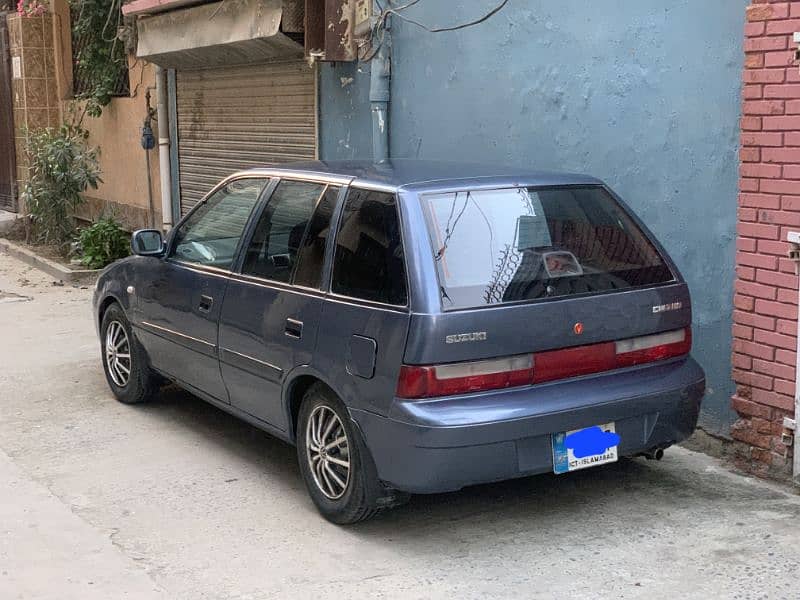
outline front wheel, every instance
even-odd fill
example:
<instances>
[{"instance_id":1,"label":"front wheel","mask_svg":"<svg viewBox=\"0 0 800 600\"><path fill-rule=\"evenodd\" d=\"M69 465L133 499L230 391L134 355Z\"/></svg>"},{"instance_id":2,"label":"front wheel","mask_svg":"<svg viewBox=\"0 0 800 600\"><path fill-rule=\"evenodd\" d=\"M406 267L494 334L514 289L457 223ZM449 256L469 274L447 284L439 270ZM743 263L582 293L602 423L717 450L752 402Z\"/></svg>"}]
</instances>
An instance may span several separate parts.
<instances>
[{"instance_id":1,"label":"front wheel","mask_svg":"<svg viewBox=\"0 0 800 600\"><path fill-rule=\"evenodd\" d=\"M351 524L369 518L378 512L381 494L381 486L372 460L358 432L352 423L344 406L329 389L321 385L314 385L307 392L300 409L297 430L297 455L301 471L310 495L319 511L326 519L338 524Z\"/></svg>"},{"instance_id":2,"label":"front wheel","mask_svg":"<svg viewBox=\"0 0 800 600\"><path fill-rule=\"evenodd\" d=\"M117 304L112 304L103 315L101 326L101 347L104 371L110 388L118 400L126 404L134 404L148 401L158 390L159 378L150 368L143 350L134 336L129 322L122 308Z\"/></svg>"}]
</instances>

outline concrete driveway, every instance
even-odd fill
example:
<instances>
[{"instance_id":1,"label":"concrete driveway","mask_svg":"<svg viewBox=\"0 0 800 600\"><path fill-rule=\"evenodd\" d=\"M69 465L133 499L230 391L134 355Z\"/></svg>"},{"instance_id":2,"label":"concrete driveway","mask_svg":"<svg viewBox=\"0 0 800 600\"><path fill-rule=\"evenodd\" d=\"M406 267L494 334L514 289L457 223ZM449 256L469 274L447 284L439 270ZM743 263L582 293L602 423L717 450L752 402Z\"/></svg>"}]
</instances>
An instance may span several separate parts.
<instances>
[{"instance_id":1,"label":"concrete driveway","mask_svg":"<svg viewBox=\"0 0 800 600\"><path fill-rule=\"evenodd\" d=\"M568 476L544 476L415 499L408 505L353 528L338 528L319 518L305 494L292 448L176 389L167 390L157 402L134 409L117 403L106 388L90 313L90 290L53 286L50 279L0 254L0 598L119 599L404 598L800 598L800 498L790 490L734 474L709 457L680 448L670 449L660 464L637 459ZM32 298L22 301L8 292Z\"/></svg>"}]
</instances>

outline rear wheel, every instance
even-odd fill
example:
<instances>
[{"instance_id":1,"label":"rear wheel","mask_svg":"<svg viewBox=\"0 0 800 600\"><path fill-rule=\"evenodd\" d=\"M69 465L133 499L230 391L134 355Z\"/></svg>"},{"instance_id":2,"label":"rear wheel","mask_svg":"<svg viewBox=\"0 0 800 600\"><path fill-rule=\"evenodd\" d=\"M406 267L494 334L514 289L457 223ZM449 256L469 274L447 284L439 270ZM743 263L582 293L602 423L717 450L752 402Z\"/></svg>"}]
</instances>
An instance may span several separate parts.
<instances>
[{"instance_id":1,"label":"rear wheel","mask_svg":"<svg viewBox=\"0 0 800 600\"><path fill-rule=\"evenodd\" d=\"M104 371L110 388L119 401L128 404L134 404L147 401L158 391L160 378L150 369L145 353L134 336L129 322L119 304L112 304L104 313L101 326L101 346Z\"/></svg>"},{"instance_id":2,"label":"rear wheel","mask_svg":"<svg viewBox=\"0 0 800 600\"><path fill-rule=\"evenodd\" d=\"M338 524L351 524L371 517L381 508L382 488L370 455L344 406L332 392L323 385L318 384L311 387L305 396L300 409L297 430L297 452L300 468L311 498L322 515L327 519Z\"/></svg>"}]
</instances>

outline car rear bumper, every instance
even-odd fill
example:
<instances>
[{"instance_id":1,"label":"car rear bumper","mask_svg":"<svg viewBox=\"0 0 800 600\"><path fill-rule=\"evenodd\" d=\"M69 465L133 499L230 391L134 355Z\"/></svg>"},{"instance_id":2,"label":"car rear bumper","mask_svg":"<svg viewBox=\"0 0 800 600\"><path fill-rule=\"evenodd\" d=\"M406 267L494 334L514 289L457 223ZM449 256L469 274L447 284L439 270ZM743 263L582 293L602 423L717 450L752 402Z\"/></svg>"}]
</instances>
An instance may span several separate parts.
<instances>
[{"instance_id":1,"label":"car rear bumper","mask_svg":"<svg viewBox=\"0 0 800 600\"><path fill-rule=\"evenodd\" d=\"M456 490L466 486L553 471L551 434L614 421L621 440L617 451L621 457L676 443L690 436L695 429L705 388L705 378L701 367L690 357L661 364L494 393L419 401L396 400L388 417L352 408L351 414L361 430L374 459L380 478L394 488L413 493L432 493Z\"/></svg>"}]
</instances>

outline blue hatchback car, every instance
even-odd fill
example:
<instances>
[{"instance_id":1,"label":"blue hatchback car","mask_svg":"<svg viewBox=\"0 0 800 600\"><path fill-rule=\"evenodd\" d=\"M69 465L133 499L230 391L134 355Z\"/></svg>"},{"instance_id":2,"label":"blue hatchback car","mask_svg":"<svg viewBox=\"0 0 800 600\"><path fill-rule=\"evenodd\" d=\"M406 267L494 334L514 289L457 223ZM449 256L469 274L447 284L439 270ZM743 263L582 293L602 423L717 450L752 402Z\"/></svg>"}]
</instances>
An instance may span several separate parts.
<instances>
[{"instance_id":1,"label":"blue hatchback car","mask_svg":"<svg viewBox=\"0 0 800 600\"><path fill-rule=\"evenodd\" d=\"M94 305L107 381L116 397L125 404L146 401L166 379L270 433L296 445L300 468L313 501L325 517L339 524L359 521L416 493L444 492L476 484L548 472L565 473L639 454L659 458L665 448L689 436L695 428L705 385L703 369L691 358L691 308L688 287L666 253L641 222L607 186L592 177L448 163L395 161L384 166L365 162L317 162L239 172L220 183L163 238L157 230L136 231L131 242L134 256L111 265L97 282Z\"/></svg>"}]
</instances>

